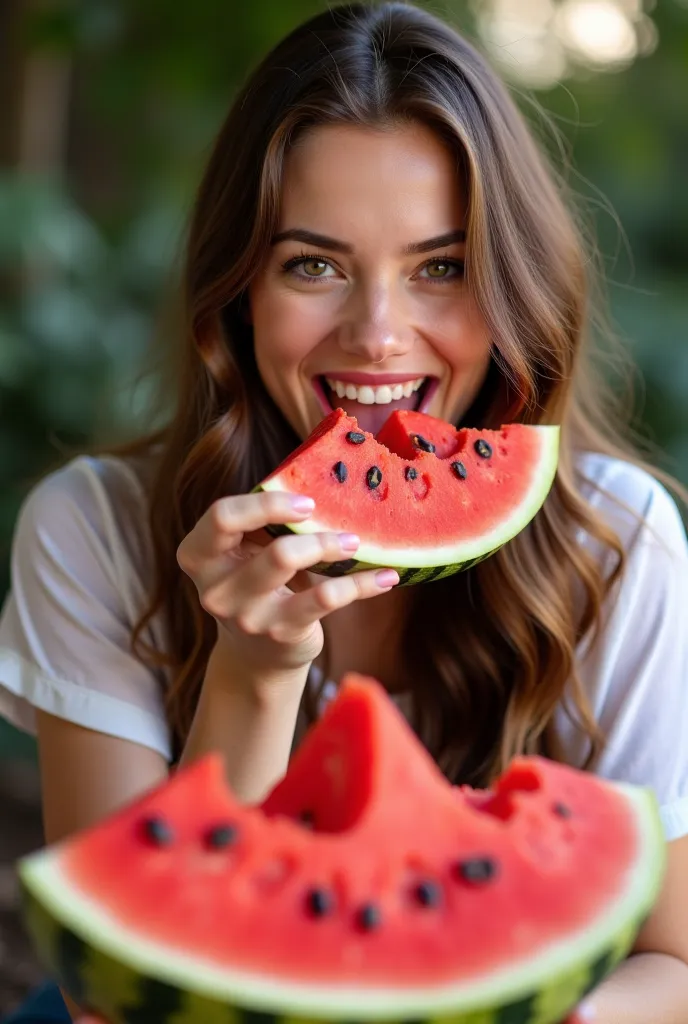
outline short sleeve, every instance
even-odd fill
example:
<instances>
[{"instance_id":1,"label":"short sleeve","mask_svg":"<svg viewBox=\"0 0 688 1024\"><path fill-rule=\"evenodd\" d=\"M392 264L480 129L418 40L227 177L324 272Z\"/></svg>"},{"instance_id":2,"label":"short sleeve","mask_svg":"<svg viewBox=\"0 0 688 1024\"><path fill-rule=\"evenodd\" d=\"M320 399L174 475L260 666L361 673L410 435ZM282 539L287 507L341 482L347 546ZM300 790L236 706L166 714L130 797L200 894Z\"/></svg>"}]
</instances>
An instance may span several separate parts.
<instances>
[{"instance_id":1,"label":"short sleeve","mask_svg":"<svg viewBox=\"0 0 688 1024\"><path fill-rule=\"evenodd\" d=\"M608 739L596 770L601 776L652 788L657 796L667 840L688 834L688 552L685 530L675 503L663 486L643 470L617 460L609 460L597 469L599 489L590 499L621 538L628 556L623 578L608 603L599 639L581 651L580 672L597 721Z\"/></svg>"},{"instance_id":2,"label":"short sleeve","mask_svg":"<svg viewBox=\"0 0 688 1024\"><path fill-rule=\"evenodd\" d=\"M170 760L171 742L164 711L165 677L139 660L131 650L131 631L146 602L145 578L150 579L150 556L142 530L146 521L143 493L134 473L121 460L81 458L43 480L30 494L20 511L13 540L11 563L11 589L0 617L0 714L20 729L35 735L37 708L91 729L149 746ZM155 622L143 639L157 647L163 642L162 629Z\"/></svg>"}]
</instances>

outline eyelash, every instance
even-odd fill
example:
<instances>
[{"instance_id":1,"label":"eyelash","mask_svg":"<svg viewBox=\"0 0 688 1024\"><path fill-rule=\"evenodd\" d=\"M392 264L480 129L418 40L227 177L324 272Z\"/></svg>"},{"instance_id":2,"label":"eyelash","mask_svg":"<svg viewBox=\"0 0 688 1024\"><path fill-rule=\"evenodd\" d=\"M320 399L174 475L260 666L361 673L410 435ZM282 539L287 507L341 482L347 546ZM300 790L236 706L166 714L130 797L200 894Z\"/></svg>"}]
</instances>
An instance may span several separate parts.
<instances>
[{"instance_id":1,"label":"eyelash","mask_svg":"<svg viewBox=\"0 0 688 1024\"><path fill-rule=\"evenodd\" d=\"M430 284L442 284L461 279L465 266L465 261L457 258L448 257L434 257L428 260L420 267L419 272L434 264L446 264L456 268L460 272L456 277L440 278L425 278ZM291 258L282 265L283 271L288 274L293 272L298 267L309 261L322 262L335 269L329 259L315 253L303 253L299 256ZM304 275L298 275L300 280L315 284L323 278Z\"/></svg>"}]
</instances>

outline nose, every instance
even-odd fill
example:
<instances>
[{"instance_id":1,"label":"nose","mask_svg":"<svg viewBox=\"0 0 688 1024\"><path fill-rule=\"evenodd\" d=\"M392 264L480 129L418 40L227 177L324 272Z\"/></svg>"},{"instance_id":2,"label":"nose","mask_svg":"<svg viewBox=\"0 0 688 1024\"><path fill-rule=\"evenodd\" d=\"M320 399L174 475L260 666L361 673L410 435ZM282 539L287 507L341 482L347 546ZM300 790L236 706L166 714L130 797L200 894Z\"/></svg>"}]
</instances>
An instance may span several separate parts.
<instances>
[{"instance_id":1,"label":"nose","mask_svg":"<svg viewBox=\"0 0 688 1024\"><path fill-rule=\"evenodd\" d=\"M404 313L403 299L386 286L381 286L367 293L362 289L352 295L344 310L344 314L338 332L338 341L342 349L368 363L381 363L392 357L407 353L413 345L412 329Z\"/></svg>"}]
</instances>

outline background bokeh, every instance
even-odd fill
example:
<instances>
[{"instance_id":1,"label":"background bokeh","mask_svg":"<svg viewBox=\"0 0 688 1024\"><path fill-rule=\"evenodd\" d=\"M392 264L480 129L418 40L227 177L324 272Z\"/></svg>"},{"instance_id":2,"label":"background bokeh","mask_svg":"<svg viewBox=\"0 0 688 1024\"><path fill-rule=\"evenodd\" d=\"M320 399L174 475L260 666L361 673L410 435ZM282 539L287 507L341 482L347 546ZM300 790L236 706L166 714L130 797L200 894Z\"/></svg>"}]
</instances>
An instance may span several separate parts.
<instances>
[{"instance_id":1,"label":"background bokeh","mask_svg":"<svg viewBox=\"0 0 688 1024\"><path fill-rule=\"evenodd\" d=\"M326 6L323 0L192 0L1 0L0 5L0 597L7 587L10 537L18 506L30 483L65 453L97 439L124 437L149 424L150 381L142 372L149 363L153 335L161 336L160 311L175 287L175 270L194 187L214 133L239 82L256 59L296 23ZM688 0L432 0L424 6L448 17L479 41L505 75L544 144L572 168L566 173L598 234L613 319L640 367L639 410L643 429L659 446L663 466L688 483L688 90ZM38 839L33 744L0 723L0 864ZM12 878L0 872L0 1013L33 979L33 968L16 946Z\"/></svg>"}]
</instances>

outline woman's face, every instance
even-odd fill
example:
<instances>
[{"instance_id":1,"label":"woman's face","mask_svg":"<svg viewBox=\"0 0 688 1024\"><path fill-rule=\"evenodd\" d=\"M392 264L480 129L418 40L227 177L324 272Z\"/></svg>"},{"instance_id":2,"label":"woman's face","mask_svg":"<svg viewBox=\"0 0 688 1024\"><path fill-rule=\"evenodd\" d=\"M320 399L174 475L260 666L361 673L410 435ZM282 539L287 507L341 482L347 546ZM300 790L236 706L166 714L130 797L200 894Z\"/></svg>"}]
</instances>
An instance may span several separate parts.
<instances>
[{"instance_id":1,"label":"woman's face","mask_svg":"<svg viewBox=\"0 0 688 1024\"><path fill-rule=\"evenodd\" d=\"M257 364L266 388L298 435L304 439L331 408L342 407L366 430L375 433L394 409L416 408L455 423L473 402L485 377L491 355L487 327L463 280L467 196L455 157L427 127L416 123L385 131L346 126L323 126L302 137L286 159L279 227L270 250L248 293Z\"/></svg>"}]
</instances>

